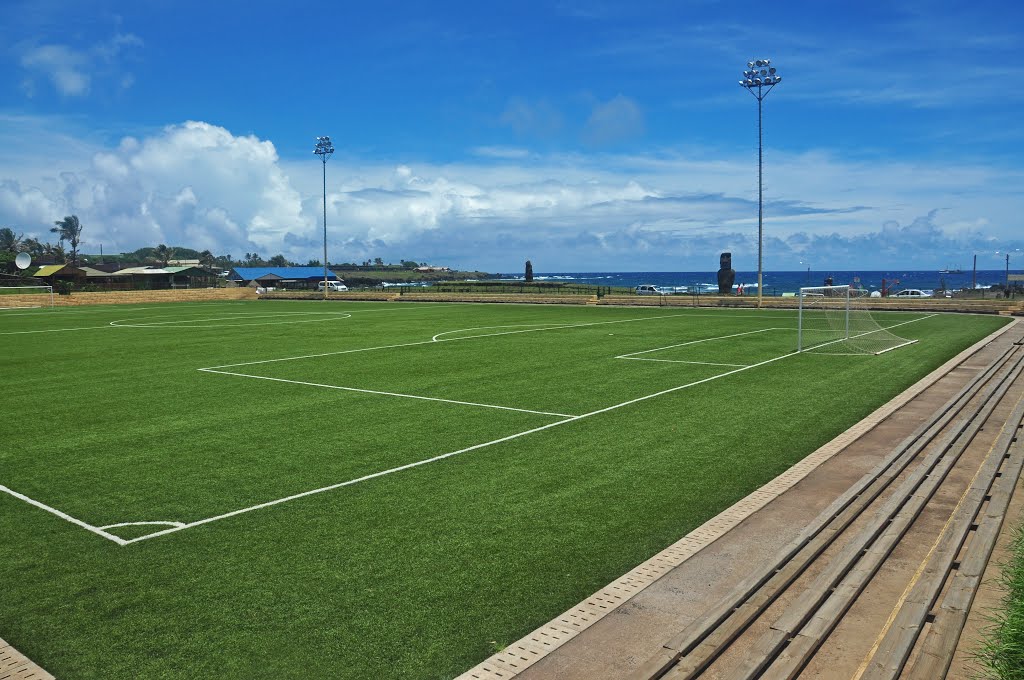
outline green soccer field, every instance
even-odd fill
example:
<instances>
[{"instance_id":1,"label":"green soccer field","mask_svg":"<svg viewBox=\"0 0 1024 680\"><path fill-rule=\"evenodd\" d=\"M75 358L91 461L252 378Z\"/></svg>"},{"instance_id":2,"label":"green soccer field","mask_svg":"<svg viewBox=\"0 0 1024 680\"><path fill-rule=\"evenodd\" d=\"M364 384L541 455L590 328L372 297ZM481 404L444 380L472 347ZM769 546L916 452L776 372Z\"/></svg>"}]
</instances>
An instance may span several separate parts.
<instances>
[{"instance_id":1,"label":"green soccer field","mask_svg":"<svg viewBox=\"0 0 1024 680\"><path fill-rule=\"evenodd\" d=\"M796 311L265 301L0 311L3 380L0 461L0 636L60 678L322 677L452 678L584 598L782 472L964 348L1008 321L994 316L878 313L877 321L916 343L875 357L796 354Z\"/></svg>"}]
</instances>

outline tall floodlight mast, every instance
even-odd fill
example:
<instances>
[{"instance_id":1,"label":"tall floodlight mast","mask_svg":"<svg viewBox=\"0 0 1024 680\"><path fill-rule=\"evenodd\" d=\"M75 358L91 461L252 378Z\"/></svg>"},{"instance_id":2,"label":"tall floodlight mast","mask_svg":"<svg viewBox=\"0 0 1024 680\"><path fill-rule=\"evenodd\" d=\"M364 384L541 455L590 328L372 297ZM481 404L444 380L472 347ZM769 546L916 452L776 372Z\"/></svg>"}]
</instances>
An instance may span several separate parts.
<instances>
[{"instance_id":1,"label":"tall floodlight mast","mask_svg":"<svg viewBox=\"0 0 1024 680\"><path fill-rule=\"evenodd\" d=\"M748 90L758 100L758 254L758 307L762 307L763 275L763 149L762 118L762 101L776 85L781 82L782 76L777 74L777 69L771 65L771 59L758 59L747 63L747 69L743 73L743 79L739 81L740 85Z\"/></svg>"},{"instance_id":2,"label":"tall floodlight mast","mask_svg":"<svg viewBox=\"0 0 1024 680\"><path fill-rule=\"evenodd\" d=\"M335 150L329 136L317 137L317 141L314 153L321 158L323 166L323 237L324 258L323 262L324 274L324 299L326 300L328 296L328 270L327 247L327 218L326 195L326 163Z\"/></svg>"}]
</instances>

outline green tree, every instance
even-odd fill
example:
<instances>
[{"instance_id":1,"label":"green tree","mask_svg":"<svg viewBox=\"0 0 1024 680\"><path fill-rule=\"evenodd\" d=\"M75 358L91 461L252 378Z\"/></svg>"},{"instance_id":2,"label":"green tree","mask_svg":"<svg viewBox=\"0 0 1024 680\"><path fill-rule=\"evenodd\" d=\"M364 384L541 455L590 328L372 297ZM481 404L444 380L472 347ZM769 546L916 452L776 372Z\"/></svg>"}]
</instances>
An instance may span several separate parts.
<instances>
[{"instance_id":1,"label":"green tree","mask_svg":"<svg viewBox=\"0 0 1024 680\"><path fill-rule=\"evenodd\" d=\"M378 267L383 267L384 265L382 258L378 257L374 259L374 265Z\"/></svg>"},{"instance_id":2,"label":"green tree","mask_svg":"<svg viewBox=\"0 0 1024 680\"><path fill-rule=\"evenodd\" d=\"M406 269L415 269L419 266L417 262L409 260L401 260L401 266Z\"/></svg>"},{"instance_id":3,"label":"green tree","mask_svg":"<svg viewBox=\"0 0 1024 680\"><path fill-rule=\"evenodd\" d=\"M80 241L80 236L83 228L77 216L75 215L66 216L63 220L55 221L55 226L49 230L58 235L62 253L63 251L63 242L66 241L71 245L71 265L77 265L78 248Z\"/></svg>"},{"instance_id":4,"label":"green tree","mask_svg":"<svg viewBox=\"0 0 1024 680\"><path fill-rule=\"evenodd\" d=\"M211 251L207 250L203 250L199 255L200 265L207 268L212 268L215 264L215 258Z\"/></svg>"},{"instance_id":5,"label":"green tree","mask_svg":"<svg viewBox=\"0 0 1024 680\"><path fill-rule=\"evenodd\" d=\"M268 262L269 266L281 267L285 267L289 265L288 260L281 253L270 258Z\"/></svg>"},{"instance_id":6,"label":"green tree","mask_svg":"<svg viewBox=\"0 0 1024 680\"><path fill-rule=\"evenodd\" d=\"M166 267L171 259L174 257L175 249L164 244L160 244L153 250L153 256L162 266Z\"/></svg>"},{"instance_id":7,"label":"green tree","mask_svg":"<svg viewBox=\"0 0 1024 680\"><path fill-rule=\"evenodd\" d=\"M33 258L41 256L44 254L44 246L38 239L30 237L23 240L21 245L24 250L30 254Z\"/></svg>"},{"instance_id":8,"label":"green tree","mask_svg":"<svg viewBox=\"0 0 1024 680\"><path fill-rule=\"evenodd\" d=\"M15 253L21 250L23 243L23 234L16 235L14 231L6 226L0 229L0 251Z\"/></svg>"}]
</instances>

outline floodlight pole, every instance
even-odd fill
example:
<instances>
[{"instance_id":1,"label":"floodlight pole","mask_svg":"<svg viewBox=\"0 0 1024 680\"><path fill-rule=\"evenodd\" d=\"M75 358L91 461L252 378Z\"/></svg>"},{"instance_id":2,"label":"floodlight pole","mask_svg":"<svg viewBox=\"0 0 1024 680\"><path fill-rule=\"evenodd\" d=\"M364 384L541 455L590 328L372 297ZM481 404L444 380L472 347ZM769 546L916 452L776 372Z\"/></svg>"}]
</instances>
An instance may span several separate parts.
<instances>
[{"instance_id":1,"label":"floodlight pole","mask_svg":"<svg viewBox=\"0 0 1024 680\"><path fill-rule=\"evenodd\" d=\"M741 86L746 88L757 100L758 104L758 292L757 307L762 307L763 285L763 144L762 101L782 78L781 75L777 75L777 69L770 66L770 59L760 59L747 63L748 70L743 73L744 79L738 82Z\"/></svg>"},{"instance_id":2,"label":"floodlight pole","mask_svg":"<svg viewBox=\"0 0 1024 680\"><path fill-rule=\"evenodd\" d=\"M327 220L326 197L326 163L335 150L328 135L321 137L317 137L317 142L314 153L320 157L323 165L323 242L324 258L323 262L324 276L324 299L328 299L328 270L327 247Z\"/></svg>"}]
</instances>

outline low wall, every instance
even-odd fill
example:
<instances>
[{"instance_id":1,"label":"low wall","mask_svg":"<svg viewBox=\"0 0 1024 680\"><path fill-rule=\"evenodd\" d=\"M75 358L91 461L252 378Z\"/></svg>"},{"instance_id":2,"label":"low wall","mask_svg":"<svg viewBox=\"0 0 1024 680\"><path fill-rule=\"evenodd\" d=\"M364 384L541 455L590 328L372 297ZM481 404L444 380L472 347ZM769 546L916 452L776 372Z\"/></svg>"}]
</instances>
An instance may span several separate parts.
<instances>
[{"instance_id":1,"label":"low wall","mask_svg":"<svg viewBox=\"0 0 1024 680\"><path fill-rule=\"evenodd\" d=\"M934 298L917 300L892 298L862 298L857 301L874 310L909 311L921 312L934 311L1003 314L1021 313L1023 301L1002 299L970 300L951 298ZM601 305L683 307L730 307L757 308L757 296L680 295L672 296L655 296L620 295L603 297L597 303ZM762 298L762 308L779 309L798 309L799 299L793 297L772 297Z\"/></svg>"},{"instance_id":2,"label":"low wall","mask_svg":"<svg viewBox=\"0 0 1024 680\"><path fill-rule=\"evenodd\" d=\"M328 299L340 301L350 300L377 301L551 304L678 307L720 307L757 308L757 296L681 295L610 295L599 298L594 295L505 294L431 293L421 289L414 291L395 292L387 291L367 291L336 293L328 293ZM870 309L900 311L942 311L1001 314L1021 314L1024 310L1024 301L1000 299L968 300L952 298L910 299L884 298L867 298L862 300ZM271 291L258 297L267 300L322 300L324 294L311 291ZM799 301L796 297L763 297L762 308L777 309L797 309Z\"/></svg>"},{"instance_id":3,"label":"low wall","mask_svg":"<svg viewBox=\"0 0 1024 680\"><path fill-rule=\"evenodd\" d=\"M392 301L398 298L399 294L380 291L360 291L356 292L327 292L327 299L332 300ZM294 291L280 290L278 291L270 291L259 295L259 299L268 300L324 300L324 292L306 291Z\"/></svg>"},{"instance_id":4,"label":"low wall","mask_svg":"<svg viewBox=\"0 0 1024 680\"><path fill-rule=\"evenodd\" d=\"M255 300L257 296L254 288L238 287L236 288L200 288L192 289L117 291L101 292L75 292L69 295L54 295L54 306L66 306L145 303L174 302L181 302Z\"/></svg>"}]
</instances>

